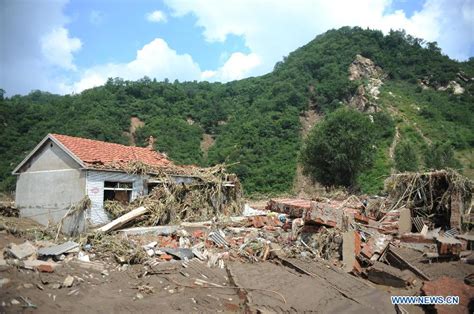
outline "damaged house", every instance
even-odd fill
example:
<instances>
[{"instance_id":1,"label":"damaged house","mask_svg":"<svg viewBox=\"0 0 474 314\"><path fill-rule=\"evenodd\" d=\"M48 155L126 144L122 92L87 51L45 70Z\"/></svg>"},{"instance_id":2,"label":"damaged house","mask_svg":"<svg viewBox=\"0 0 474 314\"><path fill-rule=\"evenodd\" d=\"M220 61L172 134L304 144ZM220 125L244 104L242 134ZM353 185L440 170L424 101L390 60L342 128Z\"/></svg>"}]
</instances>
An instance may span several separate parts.
<instances>
[{"instance_id":1,"label":"damaged house","mask_svg":"<svg viewBox=\"0 0 474 314\"><path fill-rule=\"evenodd\" d=\"M162 154L154 150L152 145L146 148L129 146L57 134L48 134L14 170L12 174L17 175L16 194L16 205L22 217L28 217L45 225L59 223L72 207L88 197L90 201L87 211L79 216L64 222L63 231L68 232L72 230L80 232L84 230L87 225L99 225L109 222L110 218L104 209L104 203L109 200L119 201L124 204L129 203L142 196L147 195L156 185L160 184L160 177L155 174L166 172L166 178L177 184L188 184L199 179L195 176L186 174L186 169L202 169L195 167L182 167L176 166Z\"/></svg>"}]
</instances>

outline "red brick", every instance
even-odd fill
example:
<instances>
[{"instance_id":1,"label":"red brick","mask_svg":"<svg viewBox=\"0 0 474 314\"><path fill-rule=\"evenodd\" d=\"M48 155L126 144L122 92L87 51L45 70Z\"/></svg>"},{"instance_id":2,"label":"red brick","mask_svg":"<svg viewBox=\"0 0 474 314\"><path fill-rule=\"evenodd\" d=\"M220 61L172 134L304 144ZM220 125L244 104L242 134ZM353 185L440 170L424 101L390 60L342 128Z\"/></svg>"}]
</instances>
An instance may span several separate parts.
<instances>
[{"instance_id":1,"label":"red brick","mask_svg":"<svg viewBox=\"0 0 474 314\"><path fill-rule=\"evenodd\" d=\"M195 238L200 238L204 237L204 231L199 229L200 230L196 230L194 231L192 236Z\"/></svg>"},{"instance_id":2,"label":"red brick","mask_svg":"<svg viewBox=\"0 0 474 314\"><path fill-rule=\"evenodd\" d=\"M361 250L361 237L359 233L354 231L355 250L355 256L358 256L360 254Z\"/></svg>"},{"instance_id":3,"label":"red brick","mask_svg":"<svg viewBox=\"0 0 474 314\"><path fill-rule=\"evenodd\" d=\"M354 217L355 221L360 222L365 224L369 224L369 218L359 213L354 213Z\"/></svg>"},{"instance_id":4,"label":"red brick","mask_svg":"<svg viewBox=\"0 0 474 314\"><path fill-rule=\"evenodd\" d=\"M374 240L373 238L370 238L368 242L364 245L361 251L361 254L370 259L373 255L374 254L373 250Z\"/></svg>"},{"instance_id":5,"label":"red brick","mask_svg":"<svg viewBox=\"0 0 474 314\"><path fill-rule=\"evenodd\" d=\"M264 226L264 230L269 231L275 231L276 229L276 227L274 226Z\"/></svg>"},{"instance_id":6,"label":"red brick","mask_svg":"<svg viewBox=\"0 0 474 314\"><path fill-rule=\"evenodd\" d=\"M161 256L160 254L160 259L162 259L168 261L172 260L174 258L170 255L166 254L162 254Z\"/></svg>"},{"instance_id":7,"label":"red brick","mask_svg":"<svg viewBox=\"0 0 474 314\"><path fill-rule=\"evenodd\" d=\"M400 241L408 243L427 243L431 244L436 242L432 239L426 238L422 235L418 234L404 234L400 236Z\"/></svg>"},{"instance_id":8,"label":"red brick","mask_svg":"<svg viewBox=\"0 0 474 314\"><path fill-rule=\"evenodd\" d=\"M49 273L53 273L55 268L55 267L49 264L42 264L36 267L38 271L43 272Z\"/></svg>"}]
</instances>

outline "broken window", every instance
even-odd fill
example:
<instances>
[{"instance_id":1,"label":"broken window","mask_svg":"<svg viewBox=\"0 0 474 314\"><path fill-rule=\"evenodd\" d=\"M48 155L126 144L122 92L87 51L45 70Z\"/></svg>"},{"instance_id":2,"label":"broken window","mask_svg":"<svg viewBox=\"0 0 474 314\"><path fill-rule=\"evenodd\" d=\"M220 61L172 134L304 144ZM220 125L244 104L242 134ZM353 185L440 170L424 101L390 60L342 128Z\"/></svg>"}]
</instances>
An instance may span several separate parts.
<instances>
[{"instance_id":1,"label":"broken window","mask_svg":"<svg viewBox=\"0 0 474 314\"><path fill-rule=\"evenodd\" d=\"M161 183L148 183L147 186L148 193L152 193L151 192L154 188L160 184Z\"/></svg>"},{"instance_id":2,"label":"broken window","mask_svg":"<svg viewBox=\"0 0 474 314\"><path fill-rule=\"evenodd\" d=\"M133 182L120 182L104 181L104 203L109 200L118 201L125 204L130 203L131 199L133 187Z\"/></svg>"}]
</instances>

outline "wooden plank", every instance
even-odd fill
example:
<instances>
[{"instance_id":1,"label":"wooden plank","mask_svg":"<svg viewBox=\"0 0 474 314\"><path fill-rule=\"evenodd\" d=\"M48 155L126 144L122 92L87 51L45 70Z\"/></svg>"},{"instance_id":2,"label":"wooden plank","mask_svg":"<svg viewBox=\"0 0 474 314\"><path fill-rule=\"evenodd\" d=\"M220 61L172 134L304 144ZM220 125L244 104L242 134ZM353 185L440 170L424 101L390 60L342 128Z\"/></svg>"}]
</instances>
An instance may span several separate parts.
<instances>
[{"instance_id":1,"label":"wooden plank","mask_svg":"<svg viewBox=\"0 0 474 314\"><path fill-rule=\"evenodd\" d=\"M97 229L97 231L106 233L115 230L119 228L130 221L134 220L136 218L141 216L146 213L148 209L142 206L135 209L127 213L105 225Z\"/></svg>"}]
</instances>

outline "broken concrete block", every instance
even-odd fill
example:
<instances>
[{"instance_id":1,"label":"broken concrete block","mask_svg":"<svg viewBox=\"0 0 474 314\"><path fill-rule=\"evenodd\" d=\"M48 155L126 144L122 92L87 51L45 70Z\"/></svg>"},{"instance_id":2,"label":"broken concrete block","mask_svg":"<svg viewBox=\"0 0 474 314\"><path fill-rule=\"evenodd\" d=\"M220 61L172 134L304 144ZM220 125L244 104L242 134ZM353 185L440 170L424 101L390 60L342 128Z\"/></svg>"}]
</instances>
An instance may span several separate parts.
<instances>
[{"instance_id":1,"label":"broken concrete block","mask_svg":"<svg viewBox=\"0 0 474 314\"><path fill-rule=\"evenodd\" d=\"M310 209L311 205L311 201L302 199L271 199L266 206L266 210L287 214L290 218L299 218L303 217L304 212Z\"/></svg>"},{"instance_id":2,"label":"broken concrete block","mask_svg":"<svg viewBox=\"0 0 474 314\"><path fill-rule=\"evenodd\" d=\"M429 228L428 230L428 226L424 225L423 224L422 230L420 232L421 235L426 238L428 234Z\"/></svg>"},{"instance_id":3,"label":"broken concrete block","mask_svg":"<svg viewBox=\"0 0 474 314\"><path fill-rule=\"evenodd\" d=\"M17 245L13 243L10 244L10 249L8 249L8 252L16 258L20 260L24 259L36 253L36 247L28 241L27 241L20 245Z\"/></svg>"},{"instance_id":4,"label":"broken concrete block","mask_svg":"<svg viewBox=\"0 0 474 314\"><path fill-rule=\"evenodd\" d=\"M385 285L394 287L403 288L407 286L414 280L413 276L409 276L409 272L402 271L396 268L377 261L375 261L373 265L367 271L369 280L377 284Z\"/></svg>"},{"instance_id":5,"label":"broken concrete block","mask_svg":"<svg viewBox=\"0 0 474 314\"><path fill-rule=\"evenodd\" d=\"M305 223L310 223L324 225L330 227L336 227L338 224L338 217L335 216L336 211L331 207L328 204L312 202L310 210L307 211L304 219Z\"/></svg>"},{"instance_id":6,"label":"broken concrete block","mask_svg":"<svg viewBox=\"0 0 474 314\"><path fill-rule=\"evenodd\" d=\"M71 287L73 285L74 281L74 277L70 275L68 275L65 279L62 285L64 287Z\"/></svg>"},{"instance_id":7,"label":"broken concrete block","mask_svg":"<svg viewBox=\"0 0 474 314\"><path fill-rule=\"evenodd\" d=\"M162 248L162 250L168 254L178 258L182 260L191 259L194 257L194 254L191 249L183 248L175 248L177 249L171 248Z\"/></svg>"},{"instance_id":8,"label":"broken concrete block","mask_svg":"<svg viewBox=\"0 0 474 314\"><path fill-rule=\"evenodd\" d=\"M412 224L411 216L411 212L410 209L406 208L402 208L401 210L400 208L400 215L398 223L399 231L398 229L399 234L403 234L411 232Z\"/></svg>"},{"instance_id":9,"label":"broken concrete block","mask_svg":"<svg viewBox=\"0 0 474 314\"><path fill-rule=\"evenodd\" d=\"M343 261L345 265L344 269L346 272L350 272L357 271L357 266L358 262L356 258L361 252L361 239L359 233L355 231L348 231L343 234Z\"/></svg>"}]
</instances>

